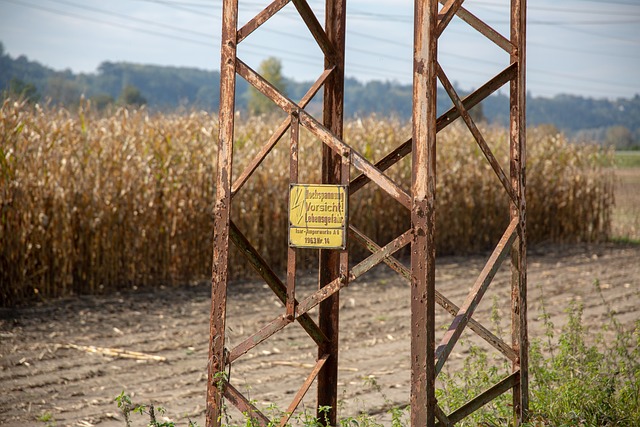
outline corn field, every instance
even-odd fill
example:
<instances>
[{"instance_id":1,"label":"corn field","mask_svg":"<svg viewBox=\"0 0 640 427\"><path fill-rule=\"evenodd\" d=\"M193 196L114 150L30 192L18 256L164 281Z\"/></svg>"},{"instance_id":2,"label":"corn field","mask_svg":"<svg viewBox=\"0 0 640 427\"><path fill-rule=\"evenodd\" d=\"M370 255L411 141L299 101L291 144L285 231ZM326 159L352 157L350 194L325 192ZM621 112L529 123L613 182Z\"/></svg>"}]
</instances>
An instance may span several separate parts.
<instances>
[{"instance_id":1,"label":"corn field","mask_svg":"<svg viewBox=\"0 0 640 427\"><path fill-rule=\"evenodd\" d=\"M0 112L0 306L9 306L31 300L89 293L106 293L148 285L159 286L203 280L210 277L213 228L213 207L218 124L216 115L204 112L153 114L145 110L119 109L106 117L93 112L87 101L74 111L5 100ZM527 170L528 236L530 242L594 241L608 238L612 200L611 154L593 146L572 144L562 135L540 126L529 130ZM437 254L476 252L493 246L508 224L508 199L469 132L464 127L452 125L438 135L437 232ZM288 140L287 133L237 195L232 214L234 222L279 274L285 274L287 236ZM409 227L410 213L371 184L355 194L350 201L350 221L382 245ZM345 122L345 141L375 162L411 135L410 122L372 117ZM237 176L278 126L274 119L237 117L233 174ZM318 183L320 175L320 143L302 130L300 146L300 182ZM485 126L484 134L508 175L508 129ZM410 155L387 172L393 180L410 189ZM229 270L234 278L250 277L251 268L239 253L232 251ZM313 264L314 253L306 249L308 263ZM354 258L366 253L354 246Z\"/></svg>"}]
</instances>

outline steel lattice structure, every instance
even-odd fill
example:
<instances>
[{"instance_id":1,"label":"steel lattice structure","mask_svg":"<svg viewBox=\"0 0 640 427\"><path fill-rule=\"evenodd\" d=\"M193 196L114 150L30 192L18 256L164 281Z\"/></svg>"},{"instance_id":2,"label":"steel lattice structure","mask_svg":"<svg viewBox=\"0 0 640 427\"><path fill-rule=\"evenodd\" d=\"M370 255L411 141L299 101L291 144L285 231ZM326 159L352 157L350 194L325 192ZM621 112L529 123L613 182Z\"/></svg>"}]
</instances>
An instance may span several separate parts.
<instances>
[{"instance_id":1,"label":"steel lattice structure","mask_svg":"<svg viewBox=\"0 0 640 427\"><path fill-rule=\"evenodd\" d=\"M223 398L251 416L262 426L271 421L224 377L225 368L249 351L286 327L297 322L317 345L318 351L316 362L287 409L288 415L293 413L315 380L318 390L318 406L331 406L328 420L331 425L337 425L339 290L380 263L385 263L411 283L411 426L453 425L489 401L508 391L513 391L514 415L519 423L526 421L528 406L528 351L526 286L525 121L525 50L526 0L510 0L510 34L505 37L463 7L464 0L415 0L412 137L374 164L343 141L343 112L346 0L326 0L323 27L306 0L275 0L245 25L238 29L238 0L224 0L223 11L218 163L214 217L214 242L207 400L207 427L219 426ZM367 247L372 255L350 268L348 250L319 250L320 266L318 290L300 301L296 299L296 248L289 247L286 282L281 280L230 218L234 197L277 143L289 132L290 155L288 164L291 184L298 183L298 147L300 126L312 133L322 144L322 183L347 185L349 197L365 186L374 184L406 208L412 227L382 247L349 224L349 238ZM510 223L460 308L435 288L435 223L436 143L437 133L458 119L462 120L472 134L510 200ZM237 45L289 4L293 4L324 55L324 70L298 103L289 99L237 56ZM447 415L437 404L435 381L466 326L503 354L512 364L511 374L452 413ZM225 348L229 242L235 243L285 306L271 321L233 348ZM456 16L508 54L510 61L503 70L465 98L459 96L438 61L438 40ZM238 74L285 112L287 116L242 173L233 178L235 86ZM502 169L468 111L507 83L510 89L510 164L508 173ZM511 342L506 342L473 319L473 314L501 264L511 255ZM387 169L409 154L413 157L411 189L404 189L385 174ZM440 344L435 341L435 306L436 302L454 317ZM452 100L454 107L438 117L436 111L436 97L438 80ZM317 119L304 108L321 88L324 94L322 117ZM392 256L400 249L411 244L411 264L408 268ZM319 310L317 323L308 313L316 306ZM279 422L283 427L290 418L285 415ZM352 179L352 169L359 174Z\"/></svg>"}]
</instances>

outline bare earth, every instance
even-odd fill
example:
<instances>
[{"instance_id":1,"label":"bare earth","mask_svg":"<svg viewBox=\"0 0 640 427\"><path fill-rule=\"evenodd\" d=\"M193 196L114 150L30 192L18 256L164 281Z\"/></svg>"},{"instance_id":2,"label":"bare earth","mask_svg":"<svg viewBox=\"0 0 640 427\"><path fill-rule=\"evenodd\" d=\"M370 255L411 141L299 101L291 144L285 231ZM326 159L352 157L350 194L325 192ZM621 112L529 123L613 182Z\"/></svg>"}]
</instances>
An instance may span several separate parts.
<instances>
[{"instance_id":1,"label":"bare earth","mask_svg":"<svg viewBox=\"0 0 640 427\"><path fill-rule=\"evenodd\" d=\"M135 292L113 296L80 297L52 302L35 307L5 311L0 319L0 424L8 426L47 425L66 426L124 426L124 419L114 403L114 397L125 389L139 403L158 403L167 409L167 417L185 426L187 416L204 427L210 286L202 285ZM409 398L410 299L408 285L390 270L382 267L341 291L341 341L339 389L342 415L352 415L362 410L374 414L384 412L384 403L405 404ZM544 330L540 317L542 301L559 333L566 317L564 312L573 300L584 304L584 323L594 336L606 321L607 309L593 283L599 279L605 299L616 312L621 323L630 329L640 317L640 245L603 245L532 248L529 254L529 326L531 339L542 339ZM233 384L261 406L270 401L285 409L309 372L315 356L315 347L298 324L294 323L234 363L230 378ZM228 324L230 329L227 344L231 347L283 312L282 305L264 285L253 283L233 283L229 293ZM439 257L437 271L438 289L458 305L463 302L486 257ZM509 333L509 266L504 264L473 317L495 332L497 325L489 320L493 305L503 317L500 326L505 340ZM166 361L128 359L117 355L91 352L89 346L130 351L164 357ZM446 366L449 371L456 370L468 351L468 345L459 343ZM437 307L438 322L446 328L452 317ZM382 389L377 391L363 383L367 376L373 376ZM304 401L305 409L312 407L315 393L312 387ZM464 342L480 342L469 333L465 332ZM146 425L147 418L137 417L135 425ZM301 287L301 294L311 293L311 285ZM38 418L51 413L51 420L45 422Z\"/></svg>"}]
</instances>

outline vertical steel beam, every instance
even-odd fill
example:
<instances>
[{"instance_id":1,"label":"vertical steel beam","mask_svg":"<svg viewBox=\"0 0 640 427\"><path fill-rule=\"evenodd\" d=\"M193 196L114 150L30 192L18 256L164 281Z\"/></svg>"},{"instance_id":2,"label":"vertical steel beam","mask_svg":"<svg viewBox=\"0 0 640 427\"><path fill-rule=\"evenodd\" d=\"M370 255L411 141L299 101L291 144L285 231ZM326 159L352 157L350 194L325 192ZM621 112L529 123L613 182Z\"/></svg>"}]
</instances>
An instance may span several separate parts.
<instances>
[{"instance_id":1,"label":"vertical steel beam","mask_svg":"<svg viewBox=\"0 0 640 427\"><path fill-rule=\"evenodd\" d=\"M413 234L411 253L411 398L411 426L434 426L436 409L435 388L435 197L436 171L436 118L437 12L437 0L416 0L414 4L414 17L413 118L412 175L412 198L411 219Z\"/></svg>"},{"instance_id":2,"label":"vertical steel beam","mask_svg":"<svg viewBox=\"0 0 640 427\"><path fill-rule=\"evenodd\" d=\"M224 385L221 376L225 367L225 359L224 352L228 267L230 213L232 174L236 72L236 60L238 0L224 0L223 7L221 62L221 79L219 125L218 158L214 215L214 226L210 328L206 414L206 427L219 426L222 406L222 393Z\"/></svg>"},{"instance_id":3,"label":"vertical steel beam","mask_svg":"<svg viewBox=\"0 0 640 427\"><path fill-rule=\"evenodd\" d=\"M336 57L325 57L325 69L335 66L333 73L326 81L324 89L323 123L336 137L343 139L344 67L346 0L325 0L325 31L335 53ZM319 327L329 339L327 343L319 346L318 357L329 356L318 376L318 406L330 407L328 414L328 424L337 425L338 350L339 328L339 293L335 293L319 305ZM347 251L320 250L319 275L319 286L324 286L340 276L347 278ZM349 182L349 163L345 161L329 147L323 143L322 154L322 183L336 184ZM317 415L319 419L324 420L324 416Z\"/></svg>"},{"instance_id":4,"label":"vertical steel beam","mask_svg":"<svg viewBox=\"0 0 640 427\"><path fill-rule=\"evenodd\" d=\"M295 319L296 301L295 296L296 278L297 256L297 249L290 246L288 248L287 273L286 310L287 317L291 320ZM297 184L299 175L298 167L299 139L299 129L300 131L298 112L296 111L290 115L290 184ZM288 205L289 207L291 202L289 199Z\"/></svg>"},{"instance_id":5,"label":"vertical steel beam","mask_svg":"<svg viewBox=\"0 0 640 427\"><path fill-rule=\"evenodd\" d=\"M518 238L515 242L512 251L511 283L512 297L512 344L519 356L513 364L513 372L519 371L519 380L513 391L513 405L518 424L522 424L527 420L528 406L528 346L527 303L526 212L525 190L526 162L526 89L525 85L526 77L525 53L526 41L526 0L511 0L511 41L515 48L511 55L511 63L517 63L517 72L510 84L510 169L511 183L516 196L516 203L511 203L510 214L512 218L519 218Z\"/></svg>"}]
</instances>

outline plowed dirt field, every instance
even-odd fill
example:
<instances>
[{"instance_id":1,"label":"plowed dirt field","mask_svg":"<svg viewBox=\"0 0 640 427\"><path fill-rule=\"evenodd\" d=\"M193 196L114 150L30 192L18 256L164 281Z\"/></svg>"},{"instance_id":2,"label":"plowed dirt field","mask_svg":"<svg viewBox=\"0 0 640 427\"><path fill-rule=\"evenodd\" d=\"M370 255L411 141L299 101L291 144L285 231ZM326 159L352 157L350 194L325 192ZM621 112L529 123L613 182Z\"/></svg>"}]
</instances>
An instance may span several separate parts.
<instances>
[{"instance_id":1,"label":"plowed dirt field","mask_svg":"<svg viewBox=\"0 0 640 427\"><path fill-rule=\"evenodd\" d=\"M184 426L188 417L204 426L210 288L207 283L185 287L138 291L110 296L78 297L3 311L0 320L0 424L7 426L125 426L124 419L114 403L114 397L125 389L136 402L157 403L166 408L166 416ZM383 266L341 291L341 336L339 386L342 415L352 415L361 410L382 415L385 405L407 403L409 398L410 301L408 284L388 269ZM565 312L573 300L584 304L584 326L595 336L607 320L607 304L617 312L618 320L629 329L640 316L640 245L605 244L530 248L529 257L529 324L531 340L543 338L542 302L559 333L566 319ZM231 382L261 406L270 401L285 409L311 369L316 350L313 343L296 322L238 360L231 371ZM228 324L228 346L233 346L284 311L281 304L265 286L256 282L235 282L229 291ZM437 288L456 304L461 304L488 256L438 258ZM509 267L504 264L473 317L495 332L498 325L490 320L492 309L501 315L500 328L505 341L509 333ZM455 347L446 368L451 371L459 367L470 347L463 343ZM438 323L447 326L452 317L437 306ZM378 391L365 384L364 378L372 376L380 387ZM315 395L312 387L304 402L310 409ZM470 333L464 332L464 343L480 341ZM310 283L301 286L302 295L314 291ZM598 279L606 304L593 284ZM149 420L139 417L133 425L144 425ZM145 360L144 356L156 356L165 360Z\"/></svg>"}]
</instances>

